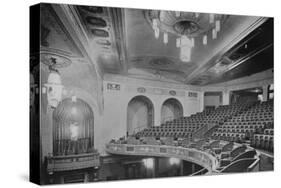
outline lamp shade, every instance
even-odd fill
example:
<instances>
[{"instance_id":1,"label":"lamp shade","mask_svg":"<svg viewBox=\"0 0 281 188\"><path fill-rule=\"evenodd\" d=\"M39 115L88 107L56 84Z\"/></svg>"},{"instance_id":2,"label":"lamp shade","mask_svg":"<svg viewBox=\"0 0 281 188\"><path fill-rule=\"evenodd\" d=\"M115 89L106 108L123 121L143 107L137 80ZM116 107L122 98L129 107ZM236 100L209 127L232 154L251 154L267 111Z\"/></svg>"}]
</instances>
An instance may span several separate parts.
<instances>
[{"instance_id":1,"label":"lamp shade","mask_svg":"<svg viewBox=\"0 0 281 188\"><path fill-rule=\"evenodd\" d=\"M61 77L59 73L54 71L51 71L48 77L47 85L50 84L60 85L62 84Z\"/></svg>"}]
</instances>

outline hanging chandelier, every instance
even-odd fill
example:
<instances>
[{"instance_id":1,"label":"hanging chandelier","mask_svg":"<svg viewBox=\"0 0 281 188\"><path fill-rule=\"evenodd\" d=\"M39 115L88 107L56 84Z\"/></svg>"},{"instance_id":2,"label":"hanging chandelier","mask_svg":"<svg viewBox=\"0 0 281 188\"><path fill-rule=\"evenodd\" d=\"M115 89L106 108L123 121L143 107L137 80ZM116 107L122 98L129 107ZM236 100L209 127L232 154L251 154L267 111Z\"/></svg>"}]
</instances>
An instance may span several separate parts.
<instances>
[{"instance_id":1,"label":"hanging chandelier","mask_svg":"<svg viewBox=\"0 0 281 188\"><path fill-rule=\"evenodd\" d=\"M180 49L180 57L181 61L185 62L189 62L191 59L191 52L195 45L195 41L199 42L201 40L204 46L208 45L208 40L216 40L221 29L222 23L226 20L227 16L219 14L193 13L174 11L150 10L144 12L147 19L151 24L156 39L159 39L161 33L163 33L163 43L166 45L169 41L169 35L173 35L176 36L176 47Z\"/></svg>"}]
</instances>

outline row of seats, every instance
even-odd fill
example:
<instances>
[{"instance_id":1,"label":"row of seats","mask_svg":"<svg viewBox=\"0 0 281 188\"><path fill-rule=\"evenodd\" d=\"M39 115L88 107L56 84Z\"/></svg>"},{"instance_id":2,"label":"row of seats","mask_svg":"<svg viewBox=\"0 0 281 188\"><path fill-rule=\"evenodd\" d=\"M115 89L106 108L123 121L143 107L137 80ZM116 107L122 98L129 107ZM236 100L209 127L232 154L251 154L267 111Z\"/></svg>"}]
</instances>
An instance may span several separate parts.
<instances>
[{"instance_id":1,"label":"row of seats","mask_svg":"<svg viewBox=\"0 0 281 188\"><path fill-rule=\"evenodd\" d=\"M273 135L257 134L256 133L251 141L251 146L256 148L259 149L267 150L273 152L274 144L274 139Z\"/></svg>"},{"instance_id":2,"label":"row of seats","mask_svg":"<svg viewBox=\"0 0 281 188\"><path fill-rule=\"evenodd\" d=\"M217 132L213 134L212 138L215 139L229 141L240 143L243 143L247 137L248 137L252 134L250 133L219 133Z\"/></svg>"},{"instance_id":3,"label":"row of seats","mask_svg":"<svg viewBox=\"0 0 281 188\"><path fill-rule=\"evenodd\" d=\"M252 146L263 149L272 151L273 149L273 107L273 100L270 100L266 102L256 102L249 108L245 112L236 115L229 119L222 125L212 134L212 138L224 140L229 141L242 142L251 143Z\"/></svg>"},{"instance_id":4,"label":"row of seats","mask_svg":"<svg viewBox=\"0 0 281 188\"><path fill-rule=\"evenodd\" d=\"M204 112L194 114L188 117L181 117L164 123L159 126L155 126L150 128L146 128L132 136L141 137L164 137L187 138L191 138L192 134L197 130L206 125L211 124L218 124L222 123L227 119L235 115L242 113L252 105L252 103L237 103L235 104L219 106L219 107L215 109L209 109L202 111Z\"/></svg>"}]
</instances>

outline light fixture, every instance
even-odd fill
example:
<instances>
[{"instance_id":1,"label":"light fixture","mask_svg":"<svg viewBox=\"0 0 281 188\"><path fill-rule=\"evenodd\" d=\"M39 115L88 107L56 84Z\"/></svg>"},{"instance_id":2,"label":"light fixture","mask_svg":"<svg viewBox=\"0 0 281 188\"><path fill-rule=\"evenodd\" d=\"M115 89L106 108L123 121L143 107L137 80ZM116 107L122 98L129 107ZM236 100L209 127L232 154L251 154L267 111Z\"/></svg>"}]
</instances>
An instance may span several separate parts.
<instances>
[{"instance_id":1,"label":"light fixture","mask_svg":"<svg viewBox=\"0 0 281 188\"><path fill-rule=\"evenodd\" d=\"M182 36L180 42L181 40L180 53L180 59L184 62L189 62L191 58L192 41L192 40L185 36Z\"/></svg>"},{"instance_id":2,"label":"light fixture","mask_svg":"<svg viewBox=\"0 0 281 188\"><path fill-rule=\"evenodd\" d=\"M213 14L209 14L209 21L211 24L214 23L215 17L215 15Z\"/></svg>"},{"instance_id":3,"label":"light fixture","mask_svg":"<svg viewBox=\"0 0 281 188\"><path fill-rule=\"evenodd\" d=\"M160 34L160 30L158 26L157 19L153 19L152 23L153 21L152 25L154 26L152 26L154 31L155 37L157 39L158 39Z\"/></svg>"},{"instance_id":4,"label":"light fixture","mask_svg":"<svg viewBox=\"0 0 281 188\"><path fill-rule=\"evenodd\" d=\"M212 39L216 39L217 37L217 33L216 29L212 29Z\"/></svg>"},{"instance_id":5,"label":"light fixture","mask_svg":"<svg viewBox=\"0 0 281 188\"><path fill-rule=\"evenodd\" d=\"M154 31L156 40L157 38L158 40L160 33L160 32L159 28L155 28Z\"/></svg>"},{"instance_id":6,"label":"light fixture","mask_svg":"<svg viewBox=\"0 0 281 188\"><path fill-rule=\"evenodd\" d=\"M192 47L195 47L195 39L193 38L191 38L191 41Z\"/></svg>"},{"instance_id":7,"label":"light fixture","mask_svg":"<svg viewBox=\"0 0 281 188\"><path fill-rule=\"evenodd\" d=\"M157 28L157 19L153 19L153 29Z\"/></svg>"},{"instance_id":8,"label":"light fixture","mask_svg":"<svg viewBox=\"0 0 281 188\"><path fill-rule=\"evenodd\" d=\"M52 108L56 108L59 103L60 102L62 98L63 90L64 86L63 86L61 81L61 77L58 71L56 71L52 70L49 75L47 83L45 85L47 91L47 95L48 105L52 107Z\"/></svg>"},{"instance_id":9,"label":"light fixture","mask_svg":"<svg viewBox=\"0 0 281 188\"><path fill-rule=\"evenodd\" d=\"M180 159L176 158L170 158L169 161L170 165L176 165L180 164Z\"/></svg>"},{"instance_id":10,"label":"light fixture","mask_svg":"<svg viewBox=\"0 0 281 188\"><path fill-rule=\"evenodd\" d=\"M219 32L221 27L221 25L220 20L216 20L215 24L215 28L217 32Z\"/></svg>"},{"instance_id":11,"label":"light fixture","mask_svg":"<svg viewBox=\"0 0 281 188\"><path fill-rule=\"evenodd\" d=\"M165 44L169 43L168 42L168 33L164 33L163 38L164 45Z\"/></svg>"},{"instance_id":12,"label":"light fixture","mask_svg":"<svg viewBox=\"0 0 281 188\"><path fill-rule=\"evenodd\" d=\"M179 48L181 44L181 40L182 39L178 38L176 40L176 47Z\"/></svg>"},{"instance_id":13,"label":"light fixture","mask_svg":"<svg viewBox=\"0 0 281 188\"><path fill-rule=\"evenodd\" d=\"M206 45L207 45L207 35L204 35L203 38L203 44Z\"/></svg>"},{"instance_id":14,"label":"light fixture","mask_svg":"<svg viewBox=\"0 0 281 188\"><path fill-rule=\"evenodd\" d=\"M188 13L177 11L168 11L154 10L150 10L144 13L151 25L154 31L155 38L158 39L161 31L161 34L163 31L163 43L168 45L169 39L169 33L176 38L175 44L177 48L180 48L180 59L185 62L190 61L191 52L192 48L196 46L195 42L196 38L201 39L204 46L208 45L208 35L210 40L214 40L218 38L218 35L221 29L222 23L227 19L227 15L213 14ZM187 39L181 39L184 35ZM188 40L188 45L184 43ZM174 37L170 37L170 39Z\"/></svg>"},{"instance_id":15,"label":"light fixture","mask_svg":"<svg viewBox=\"0 0 281 188\"><path fill-rule=\"evenodd\" d=\"M148 159L144 159L142 160L144 165L147 169L153 169L154 165L154 161L153 158L146 158Z\"/></svg>"}]
</instances>

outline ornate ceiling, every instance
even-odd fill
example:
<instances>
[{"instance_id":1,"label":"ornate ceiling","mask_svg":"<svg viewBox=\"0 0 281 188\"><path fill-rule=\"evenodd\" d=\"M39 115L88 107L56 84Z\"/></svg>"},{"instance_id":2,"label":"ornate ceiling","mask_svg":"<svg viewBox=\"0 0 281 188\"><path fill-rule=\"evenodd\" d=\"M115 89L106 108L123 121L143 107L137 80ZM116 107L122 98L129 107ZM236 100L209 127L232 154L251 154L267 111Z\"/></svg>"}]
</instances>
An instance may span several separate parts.
<instances>
[{"instance_id":1,"label":"ornate ceiling","mask_svg":"<svg viewBox=\"0 0 281 188\"><path fill-rule=\"evenodd\" d=\"M253 61L258 61L256 57L261 56L268 57L272 54L273 48L273 26L272 19L262 17L250 16L228 15L168 11L112 8L107 7L73 6L79 18L92 47L92 51L95 55L98 63L105 73L121 74L126 76L167 80L189 84L198 85L203 85L220 82L231 79L247 75L273 67L273 59L266 65L259 63L259 68L251 73L249 66L253 66ZM181 36L187 36L192 43L190 49L190 60L184 61L180 58L182 53L178 43ZM262 36L264 43L259 42Z\"/></svg>"}]
</instances>

